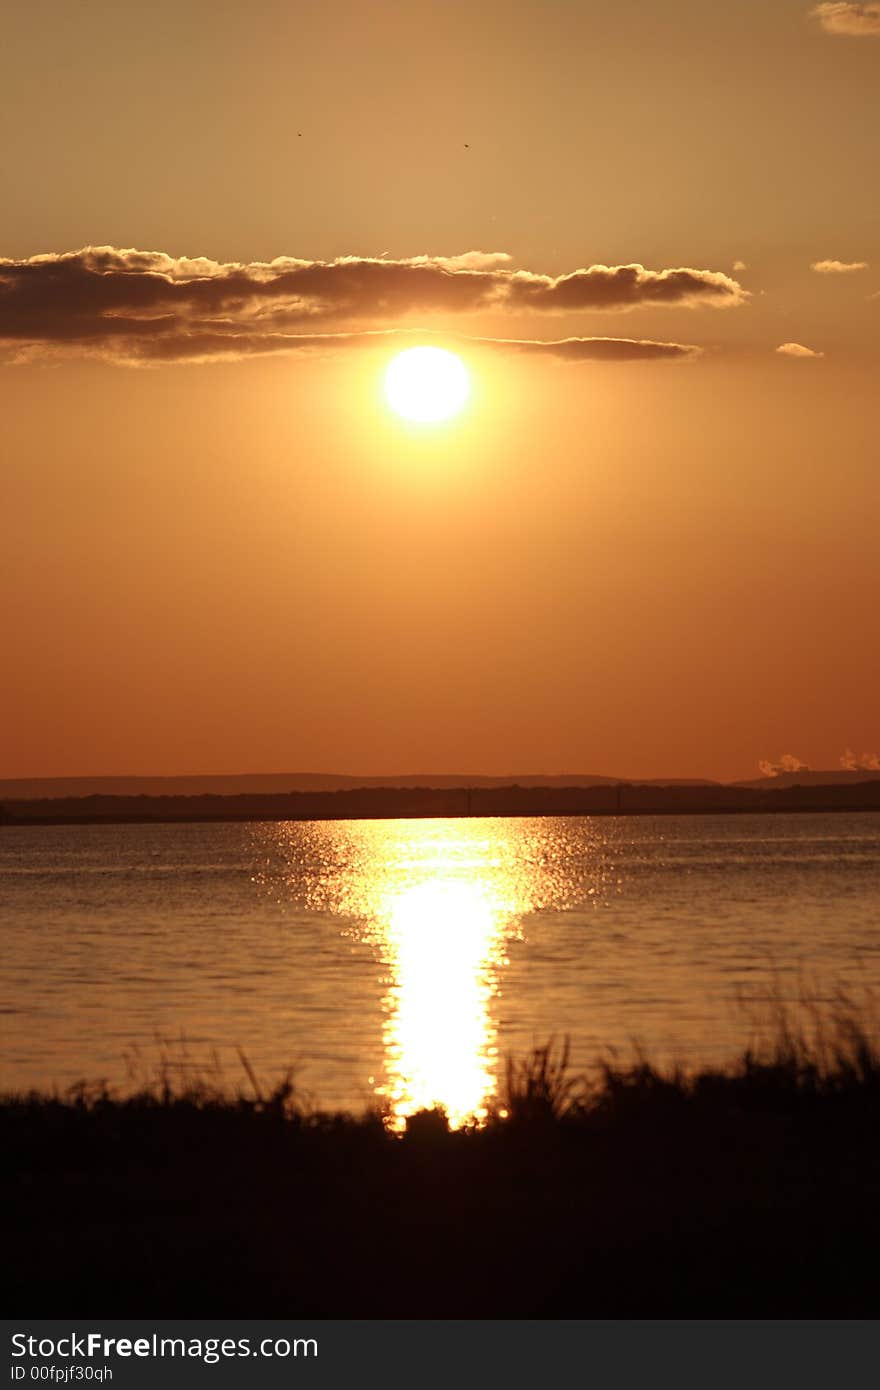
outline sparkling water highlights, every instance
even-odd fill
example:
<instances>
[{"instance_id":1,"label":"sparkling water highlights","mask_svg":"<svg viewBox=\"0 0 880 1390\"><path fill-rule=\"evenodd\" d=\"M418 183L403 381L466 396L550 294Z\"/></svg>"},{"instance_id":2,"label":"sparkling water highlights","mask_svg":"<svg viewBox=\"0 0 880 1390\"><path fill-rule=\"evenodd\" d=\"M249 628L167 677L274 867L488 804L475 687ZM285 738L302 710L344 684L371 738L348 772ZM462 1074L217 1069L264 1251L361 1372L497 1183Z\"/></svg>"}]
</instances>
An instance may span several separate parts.
<instances>
[{"instance_id":1,"label":"sparkling water highlights","mask_svg":"<svg viewBox=\"0 0 880 1390\"><path fill-rule=\"evenodd\" d=\"M309 873L302 861L303 827L290 825L265 828L293 867L284 877L285 889L295 900L305 878L311 885L304 896L310 905L351 921L351 936L371 947L382 967L381 988L383 1063L380 1076L371 1079L378 1097L386 1102L395 1123L419 1109L442 1105L453 1125L484 1116L497 1088L497 1014L491 1003L500 993L508 941L521 937L519 918L533 907L529 844L517 822L452 820L341 823L322 826L315 846L325 872ZM267 872L259 882L272 892L273 873Z\"/></svg>"}]
</instances>

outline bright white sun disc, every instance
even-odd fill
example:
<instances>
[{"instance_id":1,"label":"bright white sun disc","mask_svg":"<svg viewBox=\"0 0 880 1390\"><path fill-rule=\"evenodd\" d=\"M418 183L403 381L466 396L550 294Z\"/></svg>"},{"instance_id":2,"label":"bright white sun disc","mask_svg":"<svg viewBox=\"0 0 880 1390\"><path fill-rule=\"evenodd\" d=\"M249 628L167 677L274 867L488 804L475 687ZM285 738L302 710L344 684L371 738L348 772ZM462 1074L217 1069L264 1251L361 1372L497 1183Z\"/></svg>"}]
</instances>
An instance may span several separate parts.
<instances>
[{"instance_id":1,"label":"bright white sun disc","mask_svg":"<svg viewBox=\"0 0 880 1390\"><path fill-rule=\"evenodd\" d=\"M391 361L385 375L385 395L392 409L403 418L420 423L432 423L447 419L459 412L466 402L470 391L469 375L461 359L446 349L430 346L421 346L404 350Z\"/></svg>"}]
</instances>

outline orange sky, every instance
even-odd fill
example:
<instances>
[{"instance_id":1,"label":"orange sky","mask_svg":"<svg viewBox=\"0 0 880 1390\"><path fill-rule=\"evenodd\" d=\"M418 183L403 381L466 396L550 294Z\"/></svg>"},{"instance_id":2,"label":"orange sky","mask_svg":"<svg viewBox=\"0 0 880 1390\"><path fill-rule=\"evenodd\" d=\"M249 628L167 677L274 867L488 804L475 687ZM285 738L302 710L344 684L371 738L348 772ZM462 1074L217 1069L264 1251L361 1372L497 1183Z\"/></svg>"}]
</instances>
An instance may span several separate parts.
<instances>
[{"instance_id":1,"label":"orange sky","mask_svg":"<svg viewBox=\"0 0 880 1390\"><path fill-rule=\"evenodd\" d=\"M779 3L509 4L164 4L149 10L31 0L4 20L0 105L7 133L0 273L0 625L0 777L293 770L360 773L580 771L628 776L749 777L760 760L791 751L814 767L835 766L844 748L877 750L880 228L875 174L880 25L876 6ZM423 335L455 347L472 371L474 397L463 417L431 430L404 425L382 403L381 375L393 352ZM135 247L164 256L68 255L86 247Z\"/></svg>"}]
</instances>

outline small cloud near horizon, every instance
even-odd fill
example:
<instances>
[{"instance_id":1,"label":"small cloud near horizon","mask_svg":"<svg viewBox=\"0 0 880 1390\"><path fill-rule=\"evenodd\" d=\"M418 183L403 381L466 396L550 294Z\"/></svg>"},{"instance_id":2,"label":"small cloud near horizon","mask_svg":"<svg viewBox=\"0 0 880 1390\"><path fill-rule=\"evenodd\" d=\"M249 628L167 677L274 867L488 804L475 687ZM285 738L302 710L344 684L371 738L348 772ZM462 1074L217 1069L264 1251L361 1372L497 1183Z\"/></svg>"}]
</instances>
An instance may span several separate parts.
<instances>
[{"instance_id":1,"label":"small cloud near horizon","mask_svg":"<svg viewBox=\"0 0 880 1390\"><path fill-rule=\"evenodd\" d=\"M810 266L811 270L820 274L847 274L857 272L868 268L868 263L864 261L846 262L834 259L826 259L813 262Z\"/></svg>"},{"instance_id":2,"label":"small cloud near horizon","mask_svg":"<svg viewBox=\"0 0 880 1390\"><path fill-rule=\"evenodd\" d=\"M797 342L789 342L778 346L775 350L776 353L797 359L815 359L824 357L824 353L810 348Z\"/></svg>"},{"instance_id":3,"label":"small cloud near horizon","mask_svg":"<svg viewBox=\"0 0 880 1390\"><path fill-rule=\"evenodd\" d=\"M767 777L775 777L785 773L791 773L810 770L808 765L794 755L787 753L782 755L776 764L767 760L760 760L758 766L762 774Z\"/></svg>"},{"instance_id":4,"label":"small cloud near horizon","mask_svg":"<svg viewBox=\"0 0 880 1390\"><path fill-rule=\"evenodd\" d=\"M853 37L880 36L880 0L867 0L861 4L854 0L831 0L831 3L819 3L810 11L810 15L818 20L824 31L833 34Z\"/></svg>"},{"instance_id":5,"label":"small cloud near horizon","mask_svg":"<svg viewBox=\"0 0 880 1390\"><path fill-rule=\"evenodd\" d=\"M848 771L868 770L875 771L880 771L880 754L876 753L863 752L859 758L851 749L847 748L839 759L841 768Z\"/></svg>"},{"instance_id":6,"label":"small cloud near horizon","mask_svg":"<svg viewBox=\"0 0 880 1390\"><path fill-rule=\"evenodd\" d=\"M747 264L743 261L738 259L733 262L732 269L738 273L747 269Z\"/></svg>"},{"instance_id":7,"label":"small cloud near horizon","mask_svg":"<svg viewBox=\"0 0 880 1390\"><path fill-rule=\"evenodd\" d=\"M220 263L204 257L174 258L164 253L89 246L74 252L41 254L22 260L0 259L0 339L19 361L72 348L121 362L211 359L351 344L358 336L401 329L401 320L413 315L499 313L544 315L563 313L632 310L641 307L724 307L745 303L749 293L723 272L683 267L651 270L639 264L589 266L555 277L510 268L508 253L472 251L453 257L418 256L394 261L383 258L342 257L326 263L279 256L270 262ZM687 344L651 344L639 339L566 339L555 355L571 357L695 356L699 349ZM574 347L586 343L617 343L618 347Z\"/></svg>"}]
</instances>

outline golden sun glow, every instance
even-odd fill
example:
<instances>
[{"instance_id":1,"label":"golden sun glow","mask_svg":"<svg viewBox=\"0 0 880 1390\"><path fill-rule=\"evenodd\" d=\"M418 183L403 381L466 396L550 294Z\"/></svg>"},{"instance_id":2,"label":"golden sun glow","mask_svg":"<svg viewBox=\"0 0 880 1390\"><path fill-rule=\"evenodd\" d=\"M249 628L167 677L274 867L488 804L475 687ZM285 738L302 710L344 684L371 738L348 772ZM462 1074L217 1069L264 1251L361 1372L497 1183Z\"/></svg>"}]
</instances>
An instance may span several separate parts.
<instances>
[{"instance_id":1,"label":"golden sun glow","mask_svg":"<svg viewBox=\"0 0 880 1390\"><path fill-rule=\"evenodd\" d=\"M407 349L397 355L388 366L384 379L385 393L388 403L397 414L412 422L426 424L444 421L459 413L466 403L470 393L470 379L465 365L457 355L446 349L432 346L420 346Z\"/></svg>"}]
</instances>

